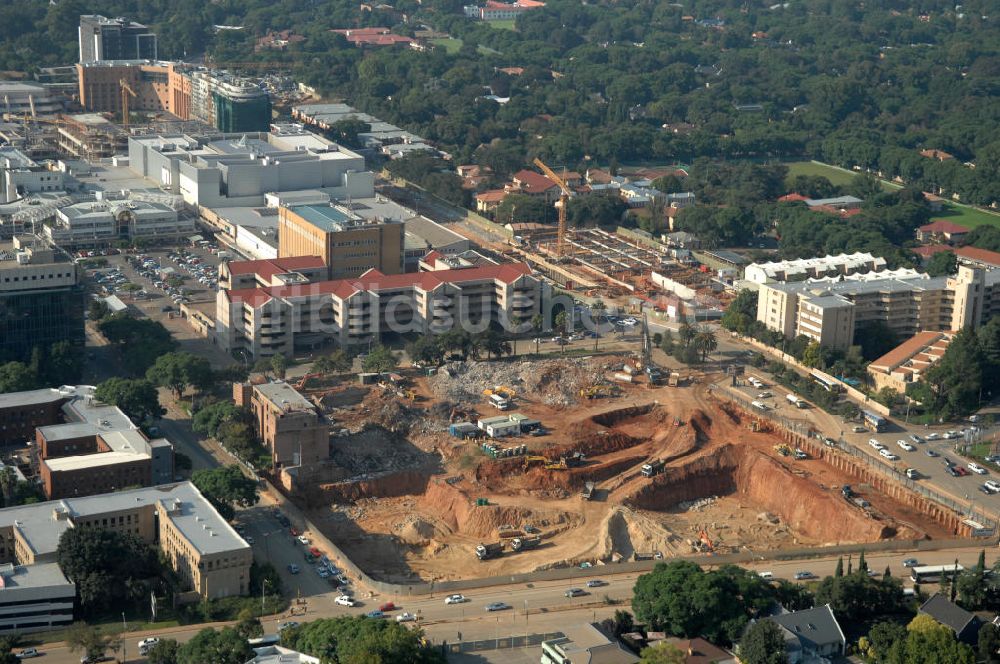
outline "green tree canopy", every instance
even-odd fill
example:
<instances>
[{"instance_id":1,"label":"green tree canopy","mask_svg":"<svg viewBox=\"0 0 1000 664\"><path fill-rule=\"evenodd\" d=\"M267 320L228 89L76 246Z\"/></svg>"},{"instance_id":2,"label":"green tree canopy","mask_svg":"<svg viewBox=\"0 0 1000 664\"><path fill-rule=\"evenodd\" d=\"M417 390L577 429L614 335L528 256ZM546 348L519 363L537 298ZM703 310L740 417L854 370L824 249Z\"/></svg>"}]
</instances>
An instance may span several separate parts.
<instances>
[{"instance_id":1,"label":"green tree canopy","mask_svg":"<svg viewBox=\"0 0 1000 664\"><path fill-rule=\"evenodd\" d=\"M926 271L931 277L954 275L958 270L958 262L956 254L951 251L942 251L933 255L928 261L926 265Z\"/></svg>"},{"instance_id":2,"label":"green tree canopy","mask_svg":"<svg viewBox=\"0 0 1000 664\"><path fill-rule=\"evenodd\" d=\"M120 606L122 601L135 599L146 595L149 589L140 582L157 577L161 572L156 552L134 534L94 528L70 528L61 534L57 550L57 561L66 577L75 583L81 607L87 615L94 615Z\"/></svg>"},{"instance_id":3,"label":"green tree canopy","mask_svg":"<svg viewBox=\"0 0 1000 664\"><path fill-rule=\"evenodd\" d=\"M759 620L750 626L742 638L739 645L739 653L741 661L747 664L783 664L788 661L784 637L779 626L771 620Z\"/></svg>"},{"instance_id":4,"label":"green tree canopy","mask_svg":"<svg viewBox=\"0 0 1000 664\"><path fill-rule=\"evenodd\" d=\"M257 483L244 475L236 464L209 469L196 470L192 475L191 480L194 484L214 506L225 519L231 520L235 514L234 506L250 507L258 502Z\"/></svg>"},{"instance_id":5,"label":"green tree canopy","mask_svg":"<svg viewBox=\"0 0 1000 664\"><path fill-rule=\"evenodd\" d=\"M281 642L289 647L329 662L348 664L354 662L406 662L416 664L443 664L445 660L439 649L422 646L422 630L410 629L393 621L374 620L363 617L346 616L334 618L317 620L283 632Z\"/></svg>"},{"instance_id":6,"label":"green tree canopy","mask_svg":"<svg viewBox=\"0 0 1000 664\"><path fill-rule=\"evenodd\" d=\"M139 423L159 418L164 412L159 401L159 396L153 384L146 380L138 380L114 377L107 380L97 386L94 395L97 400L118 407L135 422Z\"/></svg>"},{"instance_id":7,"label":"green tree canopy","mask_svg":"<svg viewBox=\"0 0 1000 664\"><path fill-rule=\"evenodd\" d=\"M378 345L366 356L362 359L362 367L364 371L380 373L393 370L398 364L399 360L387 346Z\"/></svg>"},{"instance_id":8,"label":"green tree canopy","mask_svg":"<svg viewBox=\"0 0 1000 664\"><path fill-rule=\"evenodd\" d=\"M137 375L142 374L162 355L173 351L177 346L177 342L171 337L170 333L160 322L145 318L138 319L122 314L116 314L98 322L98 329L104 337L118 348L122 362L128 370Z\"/></svg>"},{"instance_id":9,"label":"green tree canopy","mask_svg":"<svg viewBox=\"0 0 1000 664\"><path fill-rule=\"evenodd\" d=\"M187 352L172 352L158 357L155 362L146 372L146 378L155 385L166 387L173 391L177 399L181 398L185 389L190 386L200 390L205 390L211 386L213 379L213 374L211 366L207 360Z\"/></svg>"},{"instance_id":10,"label":"green tree canopy","mask_svg":"<svg viewBox=\"0 0 1000 664\"><path fill-rule=\"evenodd\" d=\"M236 629L228 628L217 630L210 628L206 628L197 633L191 640L180 646L177 652L177 664L202 664L209 662L216 664L243 664L253 658L254 654L247 641Z\"/></svg>"}]
</instances>

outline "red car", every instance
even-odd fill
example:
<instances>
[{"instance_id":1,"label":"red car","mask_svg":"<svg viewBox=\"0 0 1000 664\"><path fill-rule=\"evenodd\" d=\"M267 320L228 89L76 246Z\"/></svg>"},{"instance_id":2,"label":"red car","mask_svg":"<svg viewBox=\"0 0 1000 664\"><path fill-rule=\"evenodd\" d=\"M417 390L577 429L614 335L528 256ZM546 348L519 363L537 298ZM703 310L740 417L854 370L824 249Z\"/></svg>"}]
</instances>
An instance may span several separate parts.
<instances>
[{"instance_id":1,"label":"red car","mask_svg":"<svg viewBox=\"0 0 1000 664\"><path fill-rule=\"evenodd\" d=\"M300 534L295 527L289 527L289 532L291 536L296 537Z\"/></svg>"},{"instance_id":2,"label":"red car","mask_svg":"<svg viewBox=\"0 0 1000 664\"><path fill-rule=\"evenodd\" d=\"M379 607L379 610L383 612L387 612L395 610L398 607L392 602L386 602Z\"/></svg>"},{"instance_id":3,"label":"red car","mask_svg":"<svg viewBox=\"0 0 1000 664\"><path fill-rule=\"evenodd\" d=\"M969 475L969 471L964 468L965 467L955 466L954 469L956 473L960 476L965 476Z\"/></svg>"}]
</instances>

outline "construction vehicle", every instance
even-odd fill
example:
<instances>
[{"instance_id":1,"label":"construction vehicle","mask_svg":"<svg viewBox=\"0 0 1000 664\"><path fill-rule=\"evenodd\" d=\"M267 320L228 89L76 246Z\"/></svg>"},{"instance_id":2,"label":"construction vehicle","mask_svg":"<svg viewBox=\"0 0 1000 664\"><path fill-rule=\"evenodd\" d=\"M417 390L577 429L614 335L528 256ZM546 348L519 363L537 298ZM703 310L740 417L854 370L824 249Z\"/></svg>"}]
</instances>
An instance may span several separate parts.
<instances>
[{"instance_id":1,"label":"construction vehicle","mask_svg":"<svg viewBox=\"0 0 1000 664\"><path fill-rule=\"evenodd\" d=\"M542 540L540 536L536 536L532 537L520 537L516 538L511 541L511 550L514 552L519 552L531 549L536 548L540 545Z\"/></svg>"},{"instance_id":2,"label":"construction vehicle","mask_svg":"<svg viewBox=\"0 0 1000 664\"><path fill-rule=\"evenodd\" d=\"M568 465L565 457L561 457L558 461L550 461L543 467L547 470L568 470Z\"/></svg>"},{"instance_id":3,"label":"construction vehicle","mask_svg":"<svg viewBox=\"0 0 1000 664\"><path fill-rule=\"evenodd\" d=\"M321 378L325 374L319 373L309 373L302 376L299 380L294 386L295 389L299 391L303 390L311 379L316 379Z\"/></svg>"},{"instance_id":4,"label":"construction vehicle","mask_svg":"<svg viewBox=\"0 0 1000 664\"><path fill-rule=\"evenodd\" d=\"M543 456L532 455L524 457L523 468L525 471L536 465L541 465L543 466L549 463L549 459Z\"/></svg>"},{"instance_id":5,"label":"construction vehicle","mask_svg":"<svg viewBox=\"0 0 1000 664\"><path fill-rule=\"evenodd\" d=\"M662 373L658 367L653 363L652 356L652 344L650 334L649 336L648 321L645 312L643 312L641 321L642 343L642 362L650 385L661 385L663 378Z\"/></svg>"},{"instance_id":6,"label":"construction vehicle","mask_svg":"<svg viewBox=\"0 0 1000 664\"><path fill-rule=\"evenodd\" d=\"M554 182L560 189L560 197L556 204L558 211L558 223L556 249L556 256L562 257L565 251L567 228L567 213L568 199L573 194L562 178L557 175L554 171L538 158L534 158L533 163L544 173L546 177Z\"/></svg>"},{"instance_id":7,"label":"construction vehicle","mask_svg":"<svg viewBox=\"0 0 1000 664\"><path fill-rule=\"evenodd\" d=\"M675 387L679 385L681 381L681 377L679 372L671 372L669 376L668 385L672 387Z\"/></svg>"},{"instance_id":8,"label":"construction vehicle","mask_svg":"<svg viewBox=\"0 0 1000 664\"><path fill-rule=\"evenodd\" d=\"M503 542L494 542L496 543L483 544L481 543L476 546L475 552L478 559L482 561L498 557L502 555L504 548Z\"/></svg>"},{"instance_id":9,"label":"construction vehicle","mask_svg":"<svg viewBox=\"0 0 1000 664\"><path fill-rule=\"evenodd\" d=\"M125 79L120 79L119 83L121 96L122 119L122 123L125 130L128 131L130 118L130 106L129 101L130 97L137 97L136 93Z\"/></svg>"},{"instance_id":10,"label":"construction vehicle","mask_svg":"<svg viewBox=\"0 0 1000 664\"><path fill-rule=\"evenodd\" d=\"M586 460L586 454L577 451L567 456L561 458L568 467L578 467L583 465Z\"/></svg>"},{"instance_id":11,"label":"construction vehicle","mask_svg":"<svg viewBox=\"0 0 1000 664\"><path fill-rule=\"evenodd\" d=\"M714 544L707 534L705 530L701 530L699 534L699 539L702 543L705 548L710 553L714 553L715 549Z\"/></svg>"},{"instance_id":12,"label":"construction vehicle","mask_svg":"<svg viewBox=\"0 0 1000 664\"><path fill-rule=\"evenodd\" d=\"M645 477L650 478L658 474L663 470L665 463L663 460L655 460L643 465L641 469L641 474Z\"/></svg>"},{"instance_id":13,"label":"construction vehicle","mask_svg":"<svg viewBox=\"0 0 1000 664\"><path fill-rule=\"evenodd\" d=\"M595 486L594 482L589 481L585 483L584 487L581 492L581 496L582 496L584 500L592 500L594 492Z\"/></svg>"},{"instance_id":14,"label":"construction vehicle","mask_svg":"<svg viewBox=\"0 0 1000 664\"><path fill-rule=\"evenodd\" d=\"M773 450L782 456L791 456L792 452L791 448L787 444L781 443L774 446Z\"/></svg>"},{"instance_id":15,"label":"construction vehicle","mask_svg":"<svg viewBox=\"0 0 1000 664\"><path fill-rule=\"evenodd\" d=\"M408 400L412 402L416 401L418 397L417 393L412 389L405 389L402 394Z\"/></svg>"},{"instance_id":16,"label":"construction vehicle","mask_svg":"<svg viewBox=\"0 0 1000 664\"><path fill-rule=\"evenodd\" d=\"M809 458L808 454L800 448L795 448L794 453L794 458L797 460L803 460Z\"/></svg>"},{"instance_id":17,"label":"construction vehicle","mask_svg":"<svg viewBox=\"0 0 1000 664\"><path fill-rule=\"evenodd\" d=\"M522 531L510 525L503 525L498 528L498 538L502 540L517 538L523 535Z\"/></svg>"},{"instance_id":18,"label":"construction vehicle","mask_svg":"<svg viewBox=\"0 0 1000 664\"><path fill-rule=\"evenodd\" d=\"M620 395L620 389L615 385L604 383L599 383L585 388L581 389L580 396L588 399L592 399L606 397L610 398Z\"/></svg>"}]
</instances>

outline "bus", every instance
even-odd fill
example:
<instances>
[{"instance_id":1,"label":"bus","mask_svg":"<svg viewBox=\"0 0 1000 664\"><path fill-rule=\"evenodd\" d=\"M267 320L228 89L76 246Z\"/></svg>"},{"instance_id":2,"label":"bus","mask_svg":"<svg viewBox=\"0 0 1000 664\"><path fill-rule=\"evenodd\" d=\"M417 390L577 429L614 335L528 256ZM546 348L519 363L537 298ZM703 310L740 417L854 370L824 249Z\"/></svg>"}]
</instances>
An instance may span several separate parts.
<instances>
[{"instance_id":1,"label":"bus","mask_svg":"<svg viewBox=\"0 0 1000 664\"><path fill-rule=\"evenodd\" d=\"M837 381L826 377L817 373L813 373L812 377L815 383L819 385L829 392L838 393L842 390L841 384Z\"/></svg>"},{"instance_id":2,"label":"bus","mask_svg":"<svg viewBox=\"0 0 1000 664\"><path fill-rule=\"evenodd\" d=\"M887 427L887 420L876 413L862 409L861 414L864 426L869 430L876 433L885 431Z\"/></svg>"},{"instance_id":3,"label":"bus","mask_svg":"<svg viewBox=\"0 0 1000 664\"><path fill-rule=\"evenodd\" d=\"M956 577L964 571L964 568L960 565L953 563L952 564L933 566L919 566L911 568L911 578L914 583L932 583L939 582L943 576Z\"/></svg>"}]
</instances>

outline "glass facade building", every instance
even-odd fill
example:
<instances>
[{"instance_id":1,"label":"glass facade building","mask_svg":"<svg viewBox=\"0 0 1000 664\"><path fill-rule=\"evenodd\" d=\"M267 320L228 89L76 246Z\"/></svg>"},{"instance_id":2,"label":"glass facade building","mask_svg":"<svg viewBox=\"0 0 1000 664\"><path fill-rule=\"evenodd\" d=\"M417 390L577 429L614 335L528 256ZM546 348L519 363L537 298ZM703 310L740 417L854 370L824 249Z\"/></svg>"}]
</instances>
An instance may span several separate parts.
<instances>
[{"instance_id":1,"label":"glass facade building","mask_svg":"<svg viewBox=\"0 0 1000 664\"><path fill-rule=\"evenodd\" d=\"M12 361L29 362L34 348L40 347L47 351L55 342L68 341L79 348L82 354L85 342L84 315L85 296L82 287L78 285L63 288L0 293L0 363Z\"/></svg>"}]
</instances>

